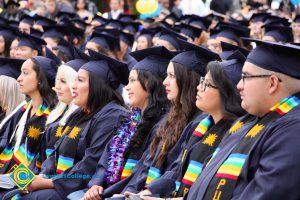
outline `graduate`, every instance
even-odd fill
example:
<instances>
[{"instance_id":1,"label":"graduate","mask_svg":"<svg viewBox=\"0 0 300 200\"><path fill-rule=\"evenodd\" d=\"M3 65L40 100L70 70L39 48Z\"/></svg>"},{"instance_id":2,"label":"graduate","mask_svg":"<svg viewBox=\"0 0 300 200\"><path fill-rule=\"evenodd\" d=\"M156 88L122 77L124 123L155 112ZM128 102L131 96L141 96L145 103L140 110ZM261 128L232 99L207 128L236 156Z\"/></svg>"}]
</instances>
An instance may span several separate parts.
<instances>
[{"instance_id":1,"label":"graduate","mask_svg":"<svg viewBox=\"0 0 300 200\"><path fill-rule=\"evenodd\" d=\"M284 26L270 25L269 26L268 24L263 26L265 31L265 32L262 39L264 41L266 41L281 42L286 43L292 43L294 40L293 35L292 28Z\"/></svg>"},{"instance_id":2,"label":"graduate","mask_svg":"<svg viewBox=\"0 0 300 200\"><path fill-rule=\"evenodd\" d=\"M139 34L136 38L136 44L137 42L136 50L140 50L152 47L153 45L152 40L154 33L155 35L156 30L154 29L144 29L142 30L141 30Z\"/></svg>"},{"instance_id":3,"label":"graduate","mask_svg":"<svg viewBox=\"0 0 300 200\"><path fill-rule=\"evenodd\" d=\"M262 39L263 35L262 27L264 24L264 22L270 14L268 13L255 13L250 17L249 22L250 20L250 36L255 39Z\"/></svg>"},{"instance_id":4,"label":"graduate","mask_svg":"<svg viewBox=\"0 0 300 200\"><path fill-rule=\"evenodd\" d=\"M15 57L19 59L29 59L35 56L41 56L42 54L42 49L43 45L46 45L46 43L43 39L36 37L32 35L24 34L26 33L21 33L19 36L19 40L17 46L15 54Z\"/></svg>"},{"instance_id":5,"label":"graduate","mask_svg":"<svg viewBox=\"0 0 300 200\"><path fill-rule=\"evenodd\" d=\"M10 49L12 41L14 40L17 34L15 29L9 26L0 26L0 57L9 57Z\"/></svg>"},{"instance_id":6,"label":"graduate","mask_svg":"<svg viewBox=\"0 0 300 200\"><path fill-rule=\"evenodd\" d=\"M150 150L144 153L143 158L141 159L132 175L127 179L130 179L126 185L122 186L122 182L118 183L104 191L103 196L106 197L111 196L117 192L124 194L125 190L132 193L137 193L144 189L144 187L162 175L170 168L172 163L176 160L181 151L181 146L189 136L190 132L188 131L183 131L190 122L193 123L197 120L197 125L199 121L197 117L202 111L197 110L195 105L196 97L196 88L201 74L203 77L205 74L205 69L208 62L213 60L220 59L218 55L208 50L180 40L182 42L181 47L189 51L178 54L169 63L167 71L167 76L164 82L168 99L171 101L172 105L165 120L156 132L156 136L151 143Z\"/></svg>"},{"instance_id":7,"label":"graduate","mask_svg":"<svg viewBox=\"0 0 300 200\"><path fill-rule=\"evenodd\" d=\"M185 199L210 199L217 195L219 199L298 199L300 196L297 186L300 182L298 171L300 165L299 154L298 146L300 139L298 134L299 126L299 82L300 74L299 69L295 67L299 60L299 47L293 45L270 42L255 40L250 40L256 42L257 46L248 56L242 71L242 77L238 85L242 100L241 106L250 114L256 117L253 123L246 128L244 127L243 118L236 122L231 128L235 133L230 135L224 143L220 145L218 150L209 163L204 169L188 193ZM235 166L236 171L228 170L227 166Z\"/></svg>"},{"instance_id":8,"label":"graduate","mask_svg":"<svg viewBox=\"0 0 300 200\"><path fill-rule=\"evenodd\" d=\"M98 163L96 175L98 175L88 183L88 187L90 187L84 195L87 199L100 197L98 191L102 191L118 182L127 178L131 173L144 152L148 149L151 142L159 125L162 121L165 114L168 110L169 104L164 88L163 81L166 75L166 70L170 60L173 56L173 54L163 47L156 47L134 52L136 57L139 61L130 72L128 85L125 88L129 95L129 101L132 108L131 113L126 120L118 130L106 149ZM79 196L72 194L67 197L70 199L78 199L83 197L83 191L81 196Z\"/></svg>"},{"instance_id":9,"label":"graduate","mask_svg":"<svg viewBox=\"0 0 300 200\"><path fill-rule=\"evenodd\" d=\"M120 126L120 119L124 117L128 114L126 110L123 106L123 99L115 90L120 83L126 84L128 77L128 71L126 65L108 57L93 51L88 52L92 60L84 64L79 70L75 83L72 88L73 90L73 103L81 108L70 116L62 130L63 136L55 145L55 150L42 165L41 173L28 187L29 194L25 195L20 199L38 199L47 196L53 199L65 199L68 194L77 190L83 189L94 174L96 169L97 163L103 152L107 144L113 136L112 132Z\"/></svg>"},{"instance_id":10,"label":"graduate","mask_svg":"<svg viewBox=\"0 0 300 200\"><path fill-rule=\"evenodd\" d=\"M50 59L38 56L27 60L22 64L21 73L17 80L19 85L20 92L30 98L25 105L15 111L13 115L8 119L3 120L7 120L1 128L1 135L0 148L1 152L0 157L1 169L0 167L1 175L12 171L21 163L32 169L39 163L34 162L39 152L41 144L42 134L45 129L46 120L51 110L54 108L56 101L55 92L50 88L54 85L57 66L57 63Z\"/></svg>"},{"instance_id":11,"label":"graduate","mask_svg":"<svg viewBox=\"0 0 300 200\"><path fill-rule=\"evenodd\" d=\"M187 40L187 38L172 30L168 28L165 28L161 27L161 32L160 32L158 41L155 44L153 41L154 46L164 46L170 51L176 51L180 50L180 46L178 40L178 38L185 40Z\"/></svg>"},{"instance_id":12,"label":"graduate","mask_svg":"<svg viewBox=\"0 0 300 200\"><path fill-rule=\"evenodd\" d=\"M24 60L13 59L7 58L0 58L0 110L0 123L2 124L6 123L1 121L6 117L9 118L8 115L9 115L14 111L17 106L21 104L25 99L25 95L21 93L18 86L17 79L20 74L21 70L20 70Z\"/></svg>"},{"instance_id":13,"label":"graduate","mask_svg":"<svg viewBox=\"0 0 300 200\"><path fill-rule=\"evenodd\" d=\"M30 32L31 27L33 27L34 22L34 18L26 14L20 19L20 22L18 26L20 32L21 31L22 33L31 34L31 30Z\"/></svg>"}]
</instances>

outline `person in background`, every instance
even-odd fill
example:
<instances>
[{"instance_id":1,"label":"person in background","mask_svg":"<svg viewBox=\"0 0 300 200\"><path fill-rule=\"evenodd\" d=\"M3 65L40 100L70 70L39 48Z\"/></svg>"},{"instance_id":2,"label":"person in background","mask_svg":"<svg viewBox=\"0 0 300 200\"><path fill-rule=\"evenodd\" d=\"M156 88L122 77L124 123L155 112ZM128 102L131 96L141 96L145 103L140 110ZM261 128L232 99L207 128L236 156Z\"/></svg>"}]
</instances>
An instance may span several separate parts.
<instances>
[{"instance_id":1,"label":"person in background","mask_svg":"<svg viewBox=\"0 0 300 200\"><path fill-rule=\"evenodd\" d=\"M117 19L119 15L123 12L122 2L124 1L121 0L110 0L110 11L103 14L102 16L107 19Z\"/></svg>"}]
</instances>

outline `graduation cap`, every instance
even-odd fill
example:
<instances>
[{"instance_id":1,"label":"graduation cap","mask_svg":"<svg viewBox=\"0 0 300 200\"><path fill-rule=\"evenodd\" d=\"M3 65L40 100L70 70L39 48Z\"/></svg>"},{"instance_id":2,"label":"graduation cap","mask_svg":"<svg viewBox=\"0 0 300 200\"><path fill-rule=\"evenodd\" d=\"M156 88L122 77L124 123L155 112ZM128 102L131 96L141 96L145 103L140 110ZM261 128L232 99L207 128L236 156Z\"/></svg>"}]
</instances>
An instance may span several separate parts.
<instances>
[{"instance_id":1,"label":"graduation cap","mask_svg":"<svg viewBox=\"0 0 300 200\"><path fill-rule=\"evenodd\" d=\"M247 40L251 42L255 42L257 46L249 54L246 61L251 63L261 68L272 71L284 74L293 78L300 79L300 69L298 66L300 62L300 47L292 44L266 41L263 41L250 38L243 38L243 40Z\"/></svg>"},{"instance_id":2,"label":"graduation cap","mask_svg":"<svg viewBox=\"0 0 300 200\"><path fill-rule=\"evenodd\" d=\"M250 31L250 29L249 28L234 24L230 23L226 23L222 22L217 25L221 30L217 37L224 37L232 40L236 42L240 45L241 41L240 42L240 37L249 37Z\"/></svg>"},{"instance_id":3,"label":"graduation cap","mask_svg":"<svg viewBox=\"0 0 300 200\"><path fill-rule=\"evenodd\" d=\"M71 23L72 21L76 27L77 24L77 27L85 30L87 26L91 25L90 24L81 19L71 19Z\"/></svg>"},{"instance_id":4,"label":"graduation cap","mask_svg":"<svg viewBox=\"0 0 300 200\"><path fill-rule=\"evenodd\" d=\"M221 62L219 62L220 65L223 70L228 77L234 84L235 85L237 85L240 80L241 80L242 70L246 57L244 57L244 61L240 59L241 53L238 51L236 51L235 54L231 55L231 57L227 59L229 60L224 60Z\"/></svg>"},{"instance_id":5,"label":"graduation cap","mask_svg":"<svg viewBox=\"0 0 300 200\"><path fill-rule=\"evenodd\" d=\"M86 30L76 27L72 21L67 17L63 17L63 18L59 23L61 26L65 28L65 34L69 36L74 36L78 38L79 37L83 37L84 35L84 31Z\"/></svg>"},{"instance_id":6,"label":"graduation cap","mask_svg":"<svg viewBox=\"0 0 300 200\"><path fill-rule=\"evenodd\" d=\"M130 33L135 34L137 31L138 33L139 28L141 25L141 23L137 22L121 22L122 26L122 31L126 31Z\"/></svg>"},{"instance_id":7,"label":"graduation cap","mask_svg":"<svg viewBox=\"0 0 300 200\"><path fill-rule=\"evenodd\" d=\"M105 34L118 38L120 37L120 30L119 30L115 28L104 28L100 26L94 28L94 32L102 33Z\"/></svg>"},{"instance_id":8,"label":"graduation cap","mask_svg":"<svg viewBox=\"0 0 300 200\"><path fill-rule=\"evenodd\" d=\"M295 23L300 23L300 15L296 15L293 21Z\"/></svg>"},{"instance_id":9,"label":"graduation cap","mask_svg":"<svg viewBox=\"0 0 300 200\"><path fill-rule=\"evenodd\" d=\"M161 32L159 38L160 40L164 40L169 42L176 50L179 50L180 49L180 45L178 43L178 38L180 38L184 40L185 40L187 39L183 36L182 36L176 32L170 29L164 28L162 26Z\"/></svg>"},{"instance_id":10,"label":"graduation cap","mask_svg":"<svg viewBox=\"0 0 300 200\"><path fill-rule=\"evenodd\" d=\"M11 42L18 34L18 29L8 26L0 25L0 35L4 37L4 38L8 38Z\"/></svg>"},{"instance_id":11,"label":"graduation cap","mask_svg":"<svg viewBox=\"0 0 300 200\"><path fill-rule=\"evenodd\" d=\"M248 27L250 22L248 22L250 21L246 19L238 20L231 17L229 21L231 23L243 26Z\"/></svg>"},{"instance_id":12,"label":"graduation cap","mask_svg":"<svg viewBox=\"0 0 300 200\"><path fill-rule=\"evenodd\" d=\"M75 55L74 54L74 46L70 43L65 40L66 39L61 38L58 43L57 48L68 57L68 60L70 60L74 59Z\"/></svg>"},{"instance_id":13,"label":"graduation cap","mask_svg":"<svg viewBox=\"0 0 300 200\"><path fill-rule=\"evenodd\" d=\"M127 85L128 81L129 72L128 68L126 64L119 61L110 57L104 55L92 50L89 50L89 53L91 61L87 62L79 69L83 69L92 73L101 78L105 81L109 82L113 87L115 89L117 89L120 84Z\"/></svg>"},{"instance_id":14,"label":"graduation cap","mask_svg":"<svg viewBox=\"0 0 300 200\"><path fill-rule=\"evenodd\" d=\"M178 20L179 22L179 17L174 13L173 12L171 13L165 17L162 21L163 21L169 24L169 23L166 21L169 19L173 21L173 24L170 24L171 25L175 24Z\"/></svg>"},{"instance_id":15,"label":"graduation cap","mask_svg":"<svg viewBox=\"0 0 300 200\"><path fill-rule=\"evenodd\" d=\"M255 13L250 17L249 21L254 22L263 22L272 14L268 13Z\"/></svg>"},{"instance_id":16,"label":"graduation cap","mask_svg":"<svg viewBox=\"0 0 300 200\"><path fill-rule=\"evenodd\" d=\"M32 58L38 65L43 71L44 72L51 87L55 85L55 83L56 75L59 63L49 58L41 56L36 56Z\"/></svg>"},{"instance_id":17,"label":"graduation cap","mask_svg":"<svg viewBox=\"0 0 300 200\"><path fill-rule=\"evenodd\" d=\"M221 60L218 54L215 53L203 47L195 45L184 40L178 39L179 42L182 48L182 49L186 50L186 51L179 54L174 57L171 61L185 66L186 67L190 70L193 70L200 74L201 76L205 76L206 68L208 62L216 60Z\"/></svg>"},{"instance_id":18,"label":"graduation cap","mask_svg":"<svg viewBox=\"0 0 300 200\"><path fill-rule=\"evenodd\" d=\"M211 13L204 17L205 18L210 21L214 21L221 22L225 20L224 15L220 13L215 12L214 10L213 13Z\"/></svg>"},{"instance_id":19,"label":"graduation cap","mask_svg":"<svg viewBox=\"0 0 300 200\"><path fill-rule=\"evenodd\" d=\"M61 64L61 60L47 47L45 47L45 57L46 57L53 60L57 63L58 63L59 66Z\"/></svg>"},{"instance_id":20,"label":"graduation cap","mask_svg":"<svg viewBox=\"0 0 300 200\"><path fill-rule=\"evenodd\" d=\"M195 27L184 23L180 23L182 24L178 25L178 28L180 28L180 33L184 34L184 35L189 37L190 39L191 37L194 41L194 39L200 37L201 33L202 33L202 29L200 28Z\"/></svg>"},{"instance_id":21,"label":"graduation cap","mask_svg":"<svg viewBox=\"0 0 300 200\"><path fill-rule=\"evenodd\" d=\"M142 29L140 32L138 37L143 36L144 36L148 39L150 39L148 40L152 39L152 37L153 37L156 32L157 34L157 29L155 28L149 28L145 29Z\"/></svg>"},{"instance_id":22,"label":"graduation cap","mask_svg":"<svg viewBox=\"0 0 300 200\"><path fill-rule=\"evenodd\" d=\"M3 75L16 79L19 77L21 71L21 67L23 63L25 60L9 58L0 57L0 75Z\"/></svg>"},{"instance_id":23,"label":"graduation cap","mask_svg":"<svg viewBox=\"0 0 300 200\"><path fill-rule=\"evenodd\" d=\"M138 17L138 15L132 14L120 14L117 19L122 22L131 22L135 21Z\"/></svg>"},{"instance_id":24,"label":"graduation cap","mask_svg":"<svg viewBox=\"0 0 300 200\"><path fill-rule=\"evenodd\" d=\"M33 26L34 22L34 18L26 14L20 19L20 24L21 22L23 23L30 24L28 25Z\"/></svg>"},{"instance_id":25,"label":"graduation cap","mask_svg":"<svg viewBox=\"0 0 300 200\"><path fill-rule=\"evenodd\" d=\"M36 37L37 37L41 38L43 34L44 33L36 29L32 28L30 28L30 34Z\"/></svg>"},{"instance_id":26,"label":"graduation cap","mask_svg":"<svg viewBox=\"0 0 300 200\"><path fill-rule=\"evenodd\" d=\"M293 35L293 31L292 28L288 27L272 25L265 25L264 28L265 28L265 32L264 36L270 36L274 38L276 42L280 42L289 43L294 41Z\"/></svg>"},{"instance_id":27,"label":"graduation cap","mask_svg":"<svg viewBox=\"0 0 300 200\"><path fill-rule=\"evenodd\" d=\"M220 56L222 59L223 60L227 60L231 55L235 54L236 51L239 51L242 55L242 57L246 58L248 55L250 51L247 50L247 49L234 45L224 42L221 41L222 54L221 52Z\"/></svg>"},{"instance_id":28,"label":"graduation cap","mask_svg":"<svg viewBox=\"0 0 300 200\"><path fill-rule=\"evenodd\" d=\"M134 41L134 35L132 35L132 34L121 31L120 34L120 40L127 44L128 46L132 46Z\"/></svg>"},{"instance_id":29,"label":"graduation cap","mask_svg":"<svg viewBox=\"0 0 300 200\"><path fill-rule=\"evenodd\" d=\"M190 16L189 19L188 23L189 25L197 27L207 31L211 23L211 19L210 21L207 17L201 17L193 14L193 15Z\"/></svg>"},{"instance_id":30,"label":"graduation cap","mask_svg":"<svg viewBox=\"0 0 300 200\"><path fill-rule=\"evenodd\" d=\"M19 23L18 21L10 20L9 22L9 26L14 28L18 29ZM1 22L1 18L0 21L0 25L3 25ZM7 24L3 24L5 25Z\"/></svg>"},{"instance_id":31,"label":"graduation cap","mask_svg":"<svg viewBox=\"0 0 300 200\"><path fill-rule=\"evenodd\" d=\"M60 11L59 11L56 16L59 20L59 21L64 17L66 17L70 19L78 17L78 15L74 12Z\"/></svg>"},{"instance_id":32,"label":"graduation cap","mask_svg":"<svg viewBox=\"0 0 300 200\"><path fill-rule=\"evenodd\" d=\"M103 48L108 49L112 51L117 50L115 49L119 50L120 49L120 45L119 38L117 37L112 36L105 33L100 33L96 31L95 30L92 34L91 39L87 42L94 42L101 46Z\"/></svg>"},{"instance_id":33,"label":"graduation cap","mask_svg":"<svg viewBox=\"0 0 300 200\"><path fill-rule=\"evenodd\" d=\"M89 61L90 61L90 57L84 53L84 52L79 49L75 47L74 48L74 59L69 61L64 64L68 66L69 66L74 69L74 70L78 72L78 71L83 65Z\"/></svg>"},{"instance_id":34,"label":"graduation cap","mask_svg":"<svg viewBox=\"0 0 300 200\"><path fill-rule=\"evenodd\" d=\"M122 25L120 21L118 20L110 19L105 25L105 27L110 28L115 28L121 30L122 29Z\"/></svg>"},{"instance_id":35,"label":"graduation cap","mask_svg":"<svg viewBox=\"0 0 300 200\"><path fill-rule=\"evenodd\" d=\"M29 47L38 51L39 51L39 55L40 53L41 55L42 45L46 45L46 43L43 39L36 37L35 36L24 33L19 33L19 40L18 47L25 46Z\"/></svg>"},{"instance_id":36,"label":"graduation cap","mask_svg":"<svg viewBox=\"0 0 300 200\"><path fill-rule=\"evenodd\" d=\"M109 20L101 16L97 15L95 15L92 20L92 22L95 21L99 22L101 25L104 24L106 24Z\"/></svg>"},{"instance_id":37,"label":"graduation cap","mask_svg":"<svg viewBox=\"0 0 300 200\"><path fill-rule=\"evenodd\" d=\"M138 61L134 66L133 69L140 70L145 70L151 72L151 73L164 79L166 77L166 73L168 65L170 61L174 56L174 54L162 46L156 46L158 47L153 47L129 53L134 59Z\"/></svg>"},{"instance_id":38,"label":"graduation cap","mask_svg":"<svg viewBox=\"0 0 300 200\"><path fill-rule=\"evenodd\" d=\"M290 26L290 21L289 23L288 19L272 15L269 15L264 22L264 25L271 25L286 26Z\"/></svg>"},{"instance_id":39,"label":"graduation cap","mask_svg":"<svg viewBox=\"0 0 300 200\"><path fill-rule=\"evenodd\" d=\"M35 24L42 26L45 26L56 25L56 21L53 20L45 17L44 16L36 15L34 17Z\"/></svg>"},{"instance_id":40,"label":"graduation cap","mask_svg":"<svg viewBox=\"0 0 300 200\"><path fill-rule=\"evenodd\" d=\"M4 7L5 9L9 7L7 6L14 5L18 7L21 5L16 1L14 0L8 0L7 3L4 3Z\"/></svg>"},{"instance_id":41,"label":"graduation cap","mask_svg":"<svg viewBox=\"0 0 300 200\"><path fill-rule=\"evenodd\" d=\"M54 38L62 38L66 35L67 35L68 28L64 26L60 25L50 25L52 26L47 26L43 27L44 31L44 32L42 36L43 38L47 37Z\"/></svg>"}]
</instances>

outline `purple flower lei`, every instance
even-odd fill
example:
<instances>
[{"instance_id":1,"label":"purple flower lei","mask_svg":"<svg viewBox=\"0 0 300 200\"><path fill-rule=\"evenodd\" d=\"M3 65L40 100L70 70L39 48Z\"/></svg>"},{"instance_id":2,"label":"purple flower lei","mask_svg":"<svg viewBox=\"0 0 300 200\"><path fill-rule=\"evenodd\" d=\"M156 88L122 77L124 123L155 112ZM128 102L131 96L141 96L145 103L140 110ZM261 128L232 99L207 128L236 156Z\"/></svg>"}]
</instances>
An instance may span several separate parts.
<instances>
[{"instance_id":1,"label":"purple flower lei","mask_svg":"<svg viewBox=\"0 0 300 200\"><path fill-rule=\"evenodd\" d=\"M127 118L118 129L116 133L113 137L107 151L108 155L108 166L105 172L105 178L104 178L107 185L111 185L119 181L120 180L124 165L124 159L123 155L127 148L132 137L136 131L138 125L141 121L141 113L140 109L137 109L133 108L131 113L129 113Z\"/></svg>"}]
</instances>

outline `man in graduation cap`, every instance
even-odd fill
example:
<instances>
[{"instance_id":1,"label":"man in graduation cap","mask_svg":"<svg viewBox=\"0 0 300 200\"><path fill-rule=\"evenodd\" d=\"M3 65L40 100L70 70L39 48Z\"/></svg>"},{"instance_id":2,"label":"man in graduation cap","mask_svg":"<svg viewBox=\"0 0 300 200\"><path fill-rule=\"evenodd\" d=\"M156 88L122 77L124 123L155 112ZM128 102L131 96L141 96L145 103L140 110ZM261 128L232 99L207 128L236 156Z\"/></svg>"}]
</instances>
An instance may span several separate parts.
<instances>
[{"instance_id":1,"label":"man in graduation cap","mask_svg":"<svg viewBox=\"0 0 300 200\"><path fill-rule=\"evenodd\" d=\"M300 86L300 68L298 68L300 48L294 45L254 40L250 40L256 42L257 46L248 56L242 70L242 77L238 85L242 101L241 105L249 114L239 119L230 129L228 133L228 138L221 143L187 195L186 199L272 199L300 199L300 194L299 187L300 181L299 169L300 167L300 153L299 149L300 137L299 133L300 123L300 102L299 98Z\"/></svg>"},{"instance_id":2,"label":"man in graduation cap","mask_svg":"<svg viewBox=\"0 0 300 200\"><path fill-rule=\"evenodd\" d=\"M21 59L27 59L31 58L35 56L42 55L42 50L43 45L46 45L46 42L42 39L38 38L34 36L23 33L20 33L19 38L19 42L16 49L16 58Z\"/></svg>"},{"instance_id":3,"label":"man in graduation cap","mask_svg":"<svg viewBox=\"0 0 300 200\"><path fill-rule=\"evenodd\" d=\"M33 27L34 22L34 18L28 15L24 15L21 19L20 23L19 24L19 30L24 33L30 34L30 28Z\"/></svg>"}]
</instances>

